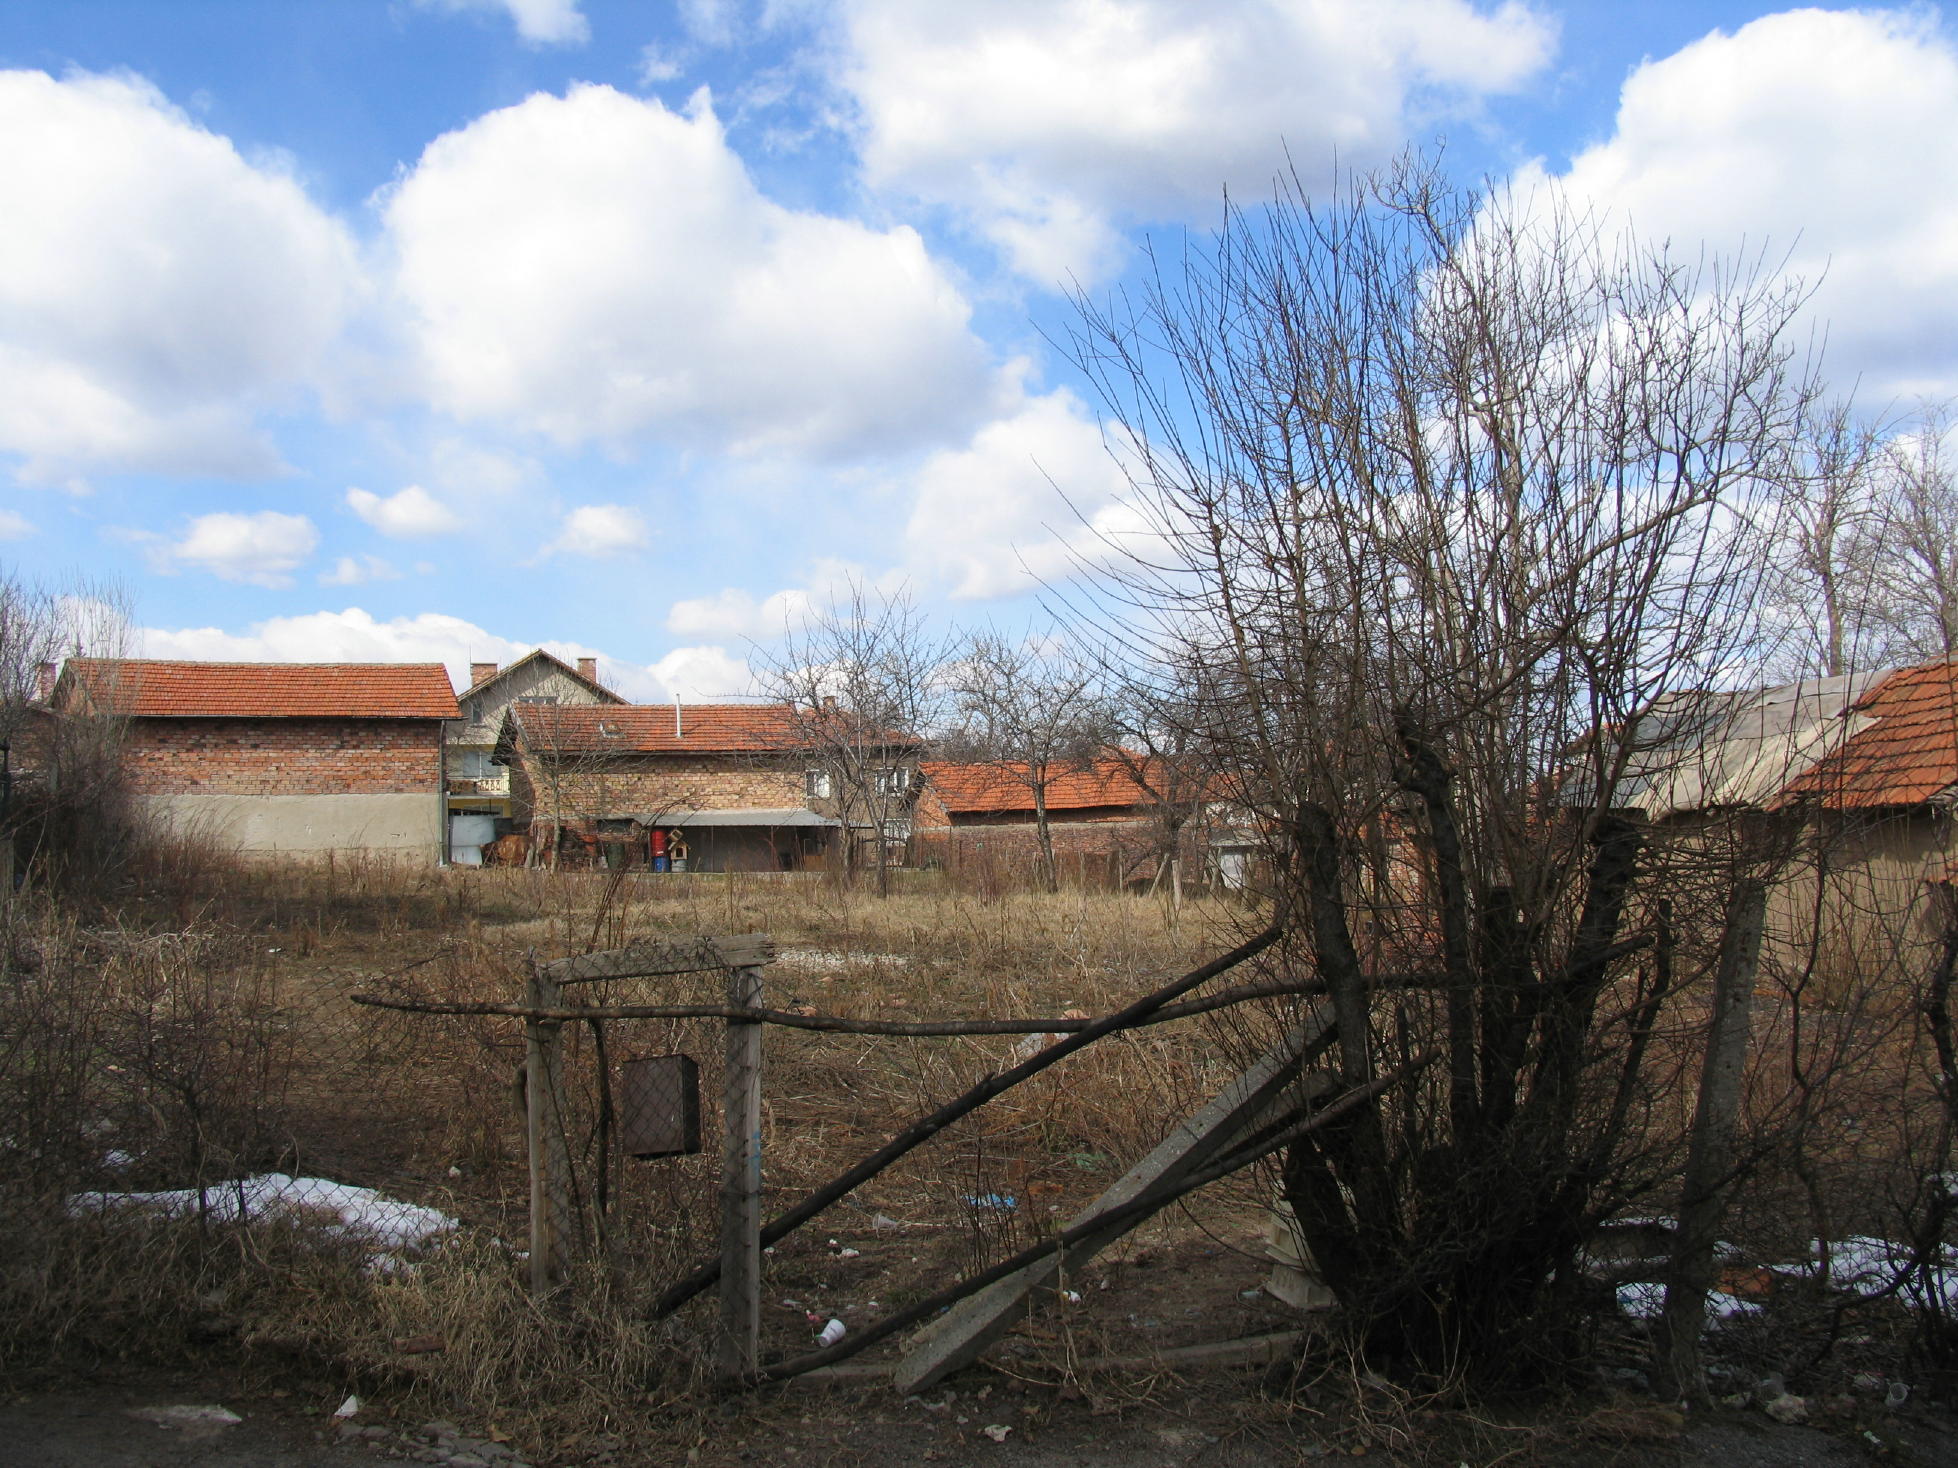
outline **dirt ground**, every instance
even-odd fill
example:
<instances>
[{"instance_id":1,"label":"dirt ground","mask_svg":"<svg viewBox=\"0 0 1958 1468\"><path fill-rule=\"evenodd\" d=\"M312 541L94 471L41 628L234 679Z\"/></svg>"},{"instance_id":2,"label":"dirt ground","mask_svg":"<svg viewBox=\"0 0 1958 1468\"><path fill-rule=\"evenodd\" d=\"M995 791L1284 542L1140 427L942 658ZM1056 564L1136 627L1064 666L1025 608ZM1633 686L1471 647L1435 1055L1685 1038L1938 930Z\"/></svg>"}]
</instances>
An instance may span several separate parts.
<instances>
[{"instance_id":1,"label":"dirt ground","mask_svg":"<svg viewBox=\"0 0 1958 1468\"><path fill-rule=\"evenodd\" d=\"M1273 1468L1345 1458L1395 1465L1620 1465L1624 1468L1841 1468L1861 1464L1944 1465L1958 1463L1958 1442L1941 1416L1893 1413L1879 1427L1847 1435L1773 1423L1758 1413L1717 1412L1676 1425L1648 1405L1602 1406L1585 1415L1507 1423L1438 1417L1413 1423L1416 1440L1369 1446L1311 1414L1255 1404L1246 1372L1237 1369L1151 1383L1145 1401L1121 1409L1064 1401L990 1372L976 1373L925 1401L897 1402L885 1388L802 1389L765 1402L745 1402L678 1435L585 1455L585 1461L618 1464L944 1465L953 1468ZM224 1376L150 1371L0 1397L0 1463L37 1468L371 1468L392 1461L431 1461L419 1420L393 1418L382 1404L365 1407L358 1420L375 1436L343 1442L327 1400L274 1394ZM225 1406L242 1420L225 1427L164 1427L135 1414L185 1404Z\"/></svg>"}]
</instances>

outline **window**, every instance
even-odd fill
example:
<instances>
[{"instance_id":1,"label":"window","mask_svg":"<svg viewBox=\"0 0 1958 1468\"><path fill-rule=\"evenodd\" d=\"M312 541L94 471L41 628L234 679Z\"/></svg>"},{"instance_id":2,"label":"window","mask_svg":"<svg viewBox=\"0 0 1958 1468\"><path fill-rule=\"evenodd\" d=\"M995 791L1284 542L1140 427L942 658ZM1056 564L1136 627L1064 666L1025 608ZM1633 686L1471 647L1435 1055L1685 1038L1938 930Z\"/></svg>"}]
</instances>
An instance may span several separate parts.
<instances>
[{"instance_id":1,"label":"window","mask_svg":"<svg viewBox=\"0 0 1958 1468\"><path fill-rule=\"evenodd\" d=\"M521 696L515 701L520 704L531 705L556 705L559 701L557 694L533 694Z\"/></svg>"},{"instance_id":2,"label":"window","mask_svg":"<svg viewBox=\"0 0 1958 1468\"><path fill-rule=\"evenodd\" d=\"M808 798L817 799L830 799L834 790L830 773L822 769L807 769L805 773L805 793Z\"/></svg>"},{"instance_id":3,"label":"window","mask_svg":"<svg viewBox=\"0 0 1958 1468\"><path fill-rule=\"evenodd\" d=\"M909 789L911 772L909 767L884 767L875 772L875 789L877 794L884 796L901 794Z\"/></svg>"},{"instance_id":4,"label":"window","mask_svg":"<svg viewBox=\"0 0 1958 1468\"><path fill-rule=\"evenodd\" d=\"M454 774L456 778L476 780L494 778L500 771L491 764L491 751L479 749L462 749L455 751Z\"/></svg>"}]
</instances>

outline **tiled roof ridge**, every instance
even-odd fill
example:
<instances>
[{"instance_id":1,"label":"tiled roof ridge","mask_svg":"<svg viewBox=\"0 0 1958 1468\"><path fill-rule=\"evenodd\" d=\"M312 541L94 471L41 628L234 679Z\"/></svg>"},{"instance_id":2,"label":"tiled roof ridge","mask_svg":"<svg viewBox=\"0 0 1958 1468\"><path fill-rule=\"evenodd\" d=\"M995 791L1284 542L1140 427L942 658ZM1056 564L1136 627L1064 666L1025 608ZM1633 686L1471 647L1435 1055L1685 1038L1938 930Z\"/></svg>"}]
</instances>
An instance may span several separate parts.
<instances>
[{"instance_id":1,"label":"tiled roof ridge","mask_svg":"<svg viewBox=\"0 0 1958 1468\"><path fill-rule=\"evenodd\" d=\"M439 662L391 663L210 661L206 660L78 657L66 660L57 689L65 685L86 700L125 716L151 718L365 718L430 720L460 717L445 665Z\"/></svg>"}]
</instances>

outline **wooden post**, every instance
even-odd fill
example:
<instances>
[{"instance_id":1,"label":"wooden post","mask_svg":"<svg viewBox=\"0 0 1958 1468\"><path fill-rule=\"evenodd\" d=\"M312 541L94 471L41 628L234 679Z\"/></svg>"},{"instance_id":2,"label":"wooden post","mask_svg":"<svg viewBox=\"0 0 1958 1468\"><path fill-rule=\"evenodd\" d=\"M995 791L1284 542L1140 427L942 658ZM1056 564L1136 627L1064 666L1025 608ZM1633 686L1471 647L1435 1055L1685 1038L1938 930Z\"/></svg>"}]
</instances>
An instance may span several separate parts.
<instances>
[{"instance_id":1,"label":"wooden post","mask_svg":"<svg viewBox=\"0 0 1958 1468\"><path fill-rule=\"evenodd\" d=\"M720 1329L717 1350L717 1371L726 1379L751 1373L758 1364L761 1245L761 1025L752 1022L730 1021L725 1028L724 1137L721 1201ZM762 1001L761 968L746 966L728 969L727 1002L751 1009Z\"/></svg>"},{"instance_id":2,"label":"wooden post","mask_svg":"<svg viewBox=\"0 0 1958 1468\"><path fill-rule=\"evenodd\" d=\"M525 1023L526 1053L525 1084L527 1145L530 1189L529 1275L533 1293L544 1297L557 1287L565 1276L570 1249L562 1215L571 1208L569 1162L561 1114L562 1062L561 1024L534 1020ZM562 986L542 973L533 960L526 988L526 1005L537 1008L557 1008L562 1002Z\"/></svg>"}]
</instances>

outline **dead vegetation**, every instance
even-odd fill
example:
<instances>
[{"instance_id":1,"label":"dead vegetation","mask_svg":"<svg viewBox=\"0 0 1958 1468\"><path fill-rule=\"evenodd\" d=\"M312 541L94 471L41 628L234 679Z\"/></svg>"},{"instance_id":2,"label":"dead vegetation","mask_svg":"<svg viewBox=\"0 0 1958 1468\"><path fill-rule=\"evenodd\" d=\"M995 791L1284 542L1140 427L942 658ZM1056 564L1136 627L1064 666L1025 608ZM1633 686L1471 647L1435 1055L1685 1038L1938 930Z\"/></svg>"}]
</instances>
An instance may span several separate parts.
<instances>
[{"instance_id":1,"label":"dead vegetation","mask_svg":"<svg viewBox=\"0 0 1958 1468\"><path fill-rule=\"evenodd\" d=\"M270 1376L377 1394L404 1412L496 1423L534 1451L575 1459L595 1444L687 1439L711 1410L711 1300L653 1322L648 1301L711 1253L717 1222L713 1155L640 1163L604 1156L596 1111L597 1036L578 1026L566 1045L581 1258L569 1290L543 1304L524 1288L525 1172L516 1082L521 1026L496 1017L406 1015L353 1007L354 989L507 1000L519 989L521 959L730 928L773 932L782 956L767 972L770 1004L866 1018L1102 1013L1229 942L1248 916L1238 906L1188 909L1173 930L1152 902L1082 892L982 900L942 889L873 900L821 882L422 871L340 865L195 871L202 898L159 878L132 890L115 915L82 916L29 895L6 907L6 989L0 1015L0 1186L6 1191L1 1357L13 1374L111 1360L240 1359ZM1100 1044L961 1122L771 1252L765 1278L764 1357L796 1356L829 1318L857 1329L1049 1233L1233 1073L1274 1019L1240 1013L1157 1026ZM1116 1412L1174 1389L1175 1376L1104 1365L1298 1323L1256 1292L1273 1174L1256 1168L1164 1215L1067 1284L1083 1301L1040 1313L993 1355L997 1373L1043 1413L1067 1401ZM1011 1063L1016 1036L901 1038L771 1031L766 1048L766 1175L772 1212L983 1073ZM1872 1185L1901 1145L1898 1072L1871 1067L1806 1158L1810 1180L1785 1165L1759 1168L1735 1215L1755 1258L1780 1260L1812 1226L1787 1203L1827 1198L1837 1233L1895 1227L1894 1201ZM1823 1288L1776 1278L1767 1318L1737 1322L1719 1349L1735 1374L1805 1370L1818 1386L1911 1370L1911 1318L1894 1299L1849 1309ZM1280 1397L1253 1410L1277 1432L1403 1451L1450 1388L1381 1379L1333 1349L1267 1371ZM223 1185L270 1173L347 1185L439 1212L458 1226L398 1250L343 1227L334 1197L238 1227ZM720 1038L715 1022L654 1021L608 1027L606 1061L681 1050L699 1058L711 1108ZM77 1194L204 1187L209 1197L176 1216L74 1207ZM715 997L705 977L606 982L594 1002L668 1002ZM1607 1293L1593 1304L1595 1362L1641 1360ZM1876 1048L1907 1071L1910 1047L1891 1016ZM1780 1113L1770 1105L1748 1134L1772 1146ZM1690 1052L1690 1015L1670 1041Z\"/></svg>"}]
</instances>

